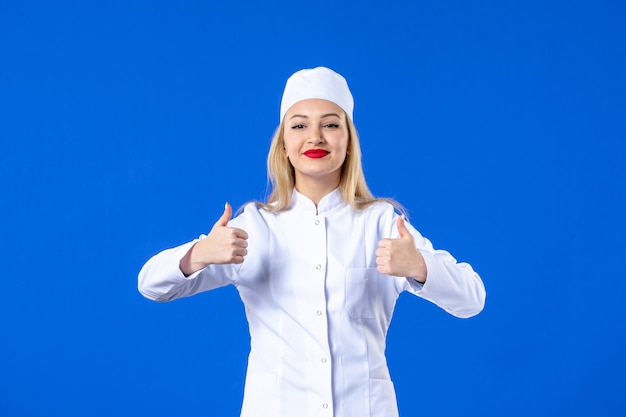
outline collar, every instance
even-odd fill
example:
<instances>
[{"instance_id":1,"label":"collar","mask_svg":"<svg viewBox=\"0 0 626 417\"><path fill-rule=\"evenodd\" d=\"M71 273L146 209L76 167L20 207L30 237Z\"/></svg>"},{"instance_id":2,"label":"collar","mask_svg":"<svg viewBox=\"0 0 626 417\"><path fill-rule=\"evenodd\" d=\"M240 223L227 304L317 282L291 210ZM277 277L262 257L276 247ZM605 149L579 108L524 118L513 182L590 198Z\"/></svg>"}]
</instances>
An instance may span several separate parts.
<instances>
[{"instance_id":1,"label":"collar","mask_svg":"<svg viewBox=\"0 0 626 417\"><path fill-rule=\"evenodd\" d=\"M337 187L321 199L317 207L315 205L313 201L299 192L294 187L292 198L292 208L303 210L308 212L312 212L319 215L324 214L346 204L347 204L344 200L339 187Z\"/></svg>"}]
</instances>

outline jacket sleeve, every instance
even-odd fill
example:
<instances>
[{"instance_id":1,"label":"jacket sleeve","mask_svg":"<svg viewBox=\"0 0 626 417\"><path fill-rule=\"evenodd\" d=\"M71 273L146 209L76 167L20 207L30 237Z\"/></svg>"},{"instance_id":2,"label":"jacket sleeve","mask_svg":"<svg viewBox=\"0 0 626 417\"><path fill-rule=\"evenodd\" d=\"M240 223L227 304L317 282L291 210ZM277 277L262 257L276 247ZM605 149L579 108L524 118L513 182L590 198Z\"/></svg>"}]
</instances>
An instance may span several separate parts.
<instances>
[{"instance_id":1,"label":"jacket sleeve","mask_svg":"<svg viewBox=\"0 0 626 417\"><path fill-rule=\"evenodd\" d=\"M459 262L447 251L434 249L430 241L422 236L413 226L407 223L408 228L415 240L416 246L424 258L427 269L427 278L424 285L410 278L405 278L405 289L424 299L431 301L449 313L460 318L468 318L480 313L484 307L486 295L485 287L480 277L468 263Z\"/></svg>"},{"instance_id":2,"label":"jacket sleeve","mask_svg":"<svg viewBox=\"0 0 626 417\"><path fill-rule=\"evenodd\" d=\"M204 235L198 239L180 246L162 251L148 260L139 273L138 280L138 290L145 297L154 301L165 302L199 293L227 285L231 283L235 274L235 270L232 265L213 265L196 272L188 277L184 275L179 266L180 261L194 244L205 237Z\"/></svg>"},{"instance_id":3,"label":"jacket sleeve","mask_svg":"<svg viewBox=\"0 0 626 417\"><path fill-rule=\"evenodd\" d=\"M258 264L263 254L259 247L265 246L260 244L259 240L265 238L265 234L259 226L261 217L254 205L250 203L243 213L229 222L229 226L244 229L249 235L249 253L242 264L211 265L186 277L180 269L180 261L195 243L207 236L202 235L197 239L177 247L165 250L157 254L147 261L139 273L138 280L138 290L145 297L154 301L165 302L232 284L236 285L243 265L247 265L247 270L258 268Z\"/></svg>"}]
</instances>

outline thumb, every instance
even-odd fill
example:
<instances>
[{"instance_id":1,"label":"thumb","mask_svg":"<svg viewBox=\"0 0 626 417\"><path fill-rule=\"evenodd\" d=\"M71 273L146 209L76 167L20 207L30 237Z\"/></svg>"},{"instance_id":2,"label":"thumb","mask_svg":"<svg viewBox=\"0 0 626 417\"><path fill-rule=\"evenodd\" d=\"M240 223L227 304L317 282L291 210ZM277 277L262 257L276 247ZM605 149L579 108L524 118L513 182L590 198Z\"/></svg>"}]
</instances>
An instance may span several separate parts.
<instances>
[{"instance_id":1,"label":"thumb","mask_svg":"<svg viewBox=\"0 0 626 417\"><path fill-rule=\"evenodd\" d=\"M401 239L413 239L413 237L406 226L404 219L404 216L400 216L397 221L397 228L399 232L400 238Z\"/></svg>"},{"instance_id":2,"label":"thumb","mask_svg":"<svg viewBox=\"0 0 626 417\"><path fill-rule=\"evenodd\" d=\"M225 205L224 211L222 215L214 225L213 228L218 227L223 227L227 226L228 222L230 219L232 215L232 208L228 202L226 202Z\"/></svg>"}]
</instances>

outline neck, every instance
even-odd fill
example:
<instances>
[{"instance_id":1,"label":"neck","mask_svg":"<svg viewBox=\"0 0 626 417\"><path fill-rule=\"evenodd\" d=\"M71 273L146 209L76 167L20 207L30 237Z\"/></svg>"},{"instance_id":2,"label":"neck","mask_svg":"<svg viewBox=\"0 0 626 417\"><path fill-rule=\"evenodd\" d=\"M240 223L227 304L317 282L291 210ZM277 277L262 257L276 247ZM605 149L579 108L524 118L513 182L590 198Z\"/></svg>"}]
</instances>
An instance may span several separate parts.
<instances>
[{"instance_id":1,"label":"neck","mask_svg":"<svg viewBox=\"0 0 626 417\"><path fill-rule=\"evenodd\" d=\"M296 179L296 190L303 195L307 197L314 202L317 207L321 199L333 191L339 184L339 180L328 181L324 181L304 179Z\"/></svg>"}]
</instances>

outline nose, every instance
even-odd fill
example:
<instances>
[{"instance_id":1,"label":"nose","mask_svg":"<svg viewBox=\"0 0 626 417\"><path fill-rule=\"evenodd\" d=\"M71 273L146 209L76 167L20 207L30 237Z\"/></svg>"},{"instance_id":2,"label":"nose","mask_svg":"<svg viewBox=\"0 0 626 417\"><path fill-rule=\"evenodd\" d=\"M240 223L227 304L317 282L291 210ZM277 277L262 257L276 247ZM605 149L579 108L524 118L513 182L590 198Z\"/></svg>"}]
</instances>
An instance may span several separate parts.
<instances>
[{"instance_id":1,"label":"nose","mask_svg":"<svg viewBox=\"0 0 626 417\"><path fill-rule=\"evenodd\" d=\"M324 142L325 141L323 137L322 131L319 127L313 126L311 126L309 130L309 143L315 144L319 144Z\"/></svg>"}]
</instances>

